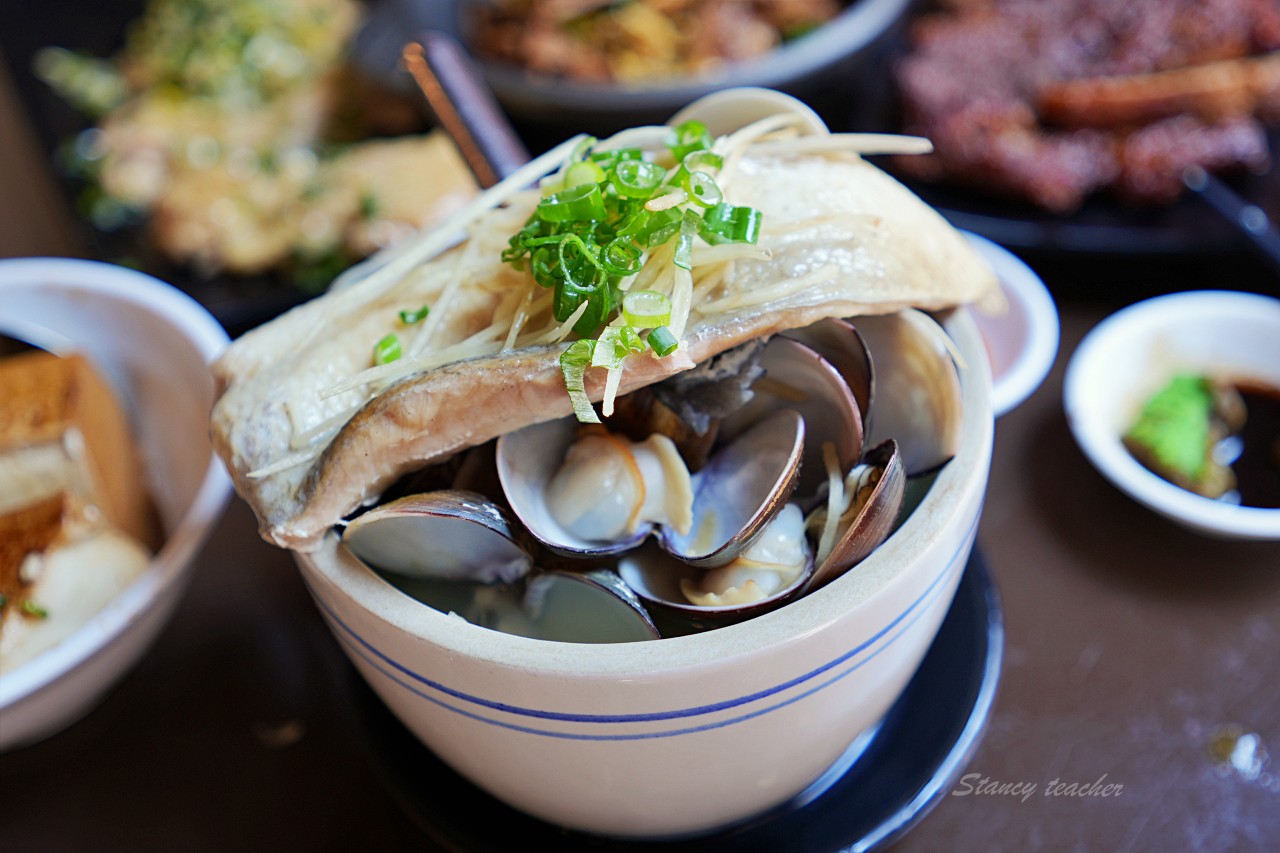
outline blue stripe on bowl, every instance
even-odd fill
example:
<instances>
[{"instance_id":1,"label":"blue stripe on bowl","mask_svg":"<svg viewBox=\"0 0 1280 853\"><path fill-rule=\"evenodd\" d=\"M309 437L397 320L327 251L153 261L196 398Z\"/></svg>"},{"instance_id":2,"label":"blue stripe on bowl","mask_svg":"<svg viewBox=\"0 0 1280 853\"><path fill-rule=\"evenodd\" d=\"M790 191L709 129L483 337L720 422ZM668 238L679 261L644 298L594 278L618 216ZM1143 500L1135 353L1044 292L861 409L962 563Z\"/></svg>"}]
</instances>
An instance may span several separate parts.
<instances>
[{"instance_id":1,"label":"blue stripe on bowl","mask_svg":"<svg viewBox=\"0 0 1280 853\"><path fill-rule=\"evenodd\" d=\"M916 600L875 635L832 660L798 677L764 690L722 702L671 711L621 715L575 714L520 707L472 696L420 675L377 649L346 624L321 600L316 601L332 624L339 628L338 638L357 656L387 678L412 693L454 713L480 722L530 734L578 740L629 740L680 735L717 728L745 721L782 708L834 684L871 660L905 633L925 612L925 606L937 598L945 587L943 582L970 547L977 528L976 518L962 546ZM696 726L658 732L590 735L535 728L492 718L448 702L421 689L418 684L473 705L514 715L557 721L598 724L654 722L704 715L738 707L775 695L832 671L869 649L870 654L802 692L774 704L740 715ZM886 641L875 649L870 648L882 639ZM402 679L399 674L407 675L411 680Z\"/></svg>"}]
</instances>

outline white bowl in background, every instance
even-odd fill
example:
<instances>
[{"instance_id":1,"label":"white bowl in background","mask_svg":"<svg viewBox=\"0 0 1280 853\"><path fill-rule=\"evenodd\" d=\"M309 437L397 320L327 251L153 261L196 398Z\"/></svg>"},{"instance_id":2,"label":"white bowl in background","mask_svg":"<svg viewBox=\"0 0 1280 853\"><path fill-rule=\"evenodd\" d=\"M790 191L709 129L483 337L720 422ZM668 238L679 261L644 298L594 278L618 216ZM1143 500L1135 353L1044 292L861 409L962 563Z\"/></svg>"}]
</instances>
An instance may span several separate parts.
<instances>
[{"instance_id":1,"label":"white bowl in background","mask_svg":"<svg viewBox=\"0 0 1280 853\"><path fill-rule=\"evenodd\" d=\"M1271 540L1280 539L1280 510L1237 506L1195 495L1159 477L1140 464L1123 446L1122 436L1136 418L1145 402L1176 373L1191 372L1230 379L1250 377L1280 388L1280 299L1230 291L1195 291L1161 296L1132 305L1108 317L1088 334L1072 356L1065 378L1064 405L1070 429L1087 457L1115 486L1156 512L1195 531L1222 538Z\"/></svg>"},{"instance_id":2,"label":"white bowl in background","mask_svg":"<svg viewBox=\"0 0 1280 853\"><path fill-rule=\"evenodd\" d=\"M69 347L86 355L106 376L129 414L146 470L146 481L164 529L164 543L144 572L91 620L61 642L0 677L0 749L14 748L53 734L88 713L144 653L172 613L187 582L194 555L221 514L230 493L230 481L211 449L207 421L216 390L207 365L228 345L227 335L209 313L185 294L143 273L102 263L75 259L32 258L0 260L0 328L44 346Z\"/></svg>"},{"instance_id":3,"label":"white bowl in background","mask_svg":"<svg viewBox=\"0 0 1280 853\"><path fill-rule=\"evenodd\" d=\"M624 644L571 644L529 639L485 629L428 607L398 590L355 558L330 534L319 551L294 555L328 625L363 677L412 732L458 772L500 799L543 820L575 829L621 837L667 837L707 831L758 815L804 791L888 710L917 668L947 611L973 544L988 476L994 429L984 345L968 312L956 311L945 322L965 363L961 377L964 408L960 449L901 528L852 572L789 605L750 620L696 635Z\"/></svg>"},{"instance_id":4,"label":"white bowl in background","mask_svg":"<svg viewBox=\"0 0 1280 853\"><path fill-rule=\"evenodd\" d=\"M1059 317L1052 296L1038 275L1011 252L980 236L966 233L968 239L997 274L1006 303L1002 310L986 310L982 304L972 307L972 313L985 342L993 373L993 409L997 418L1017 407L1040 386L1052 367L1058 352L1060 329Z\"/></svg>"}]
</instances>

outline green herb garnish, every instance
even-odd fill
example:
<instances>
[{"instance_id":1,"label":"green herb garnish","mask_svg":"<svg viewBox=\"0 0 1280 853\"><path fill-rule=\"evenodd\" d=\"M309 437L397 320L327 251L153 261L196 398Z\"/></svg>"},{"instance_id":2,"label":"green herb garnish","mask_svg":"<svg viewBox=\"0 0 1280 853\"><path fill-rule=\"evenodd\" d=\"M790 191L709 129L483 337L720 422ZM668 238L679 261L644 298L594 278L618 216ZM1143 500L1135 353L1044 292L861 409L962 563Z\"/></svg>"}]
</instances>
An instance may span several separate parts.
<instances>
[{"instance_id":1,"label":"green herb garnish","mask_svg":"<svg viewBox=\"0 0 1280 853\"><path fill-rule=\"evenodd\" d=\"M414 310L402 310L398 312L399 320L406 325L412 325L420 322L428 316L430 308L425 304L418 309Z\"/></svg>"},{"instance_id":2,"label":"green herb garnish","mask_svg":"<svg viewBox=\"0 0 1280 853\"><path fill-rule=\"evenodd\" d=\"M674 263L685 270L691 269L694 239L699 236L708 243L756 243L762 218L758 209L726 205L715 177L724 162L705 126L698 122L687 122L673 129L668 144L671 169L646 158L641 150L593 151L596 139L588 138L574 150L559 176L543 184L544 197L502 254L503 261L530 272L538 285L553 290L553 316L562 323L581 310L572 329L583 337L599 336L604 347L571 347L560 360L579 419L591 407L585 402L581 372L589 365L619 367L626 354L650 347L660 355L669 355L679 344L669 329L644 339L639 332L671 323L670 301L662 308L647 307L629 312L624 306L621 281L640 272L653 249L675 238ZM603 325L612 323L622 309L624 325Z\"/></svg>"},{"instance_id":3,"label":"green herb garnish","mask_svg":"<svg viewBox=\"0 0 1280 853\"><path fill-rule=\"evenodd\" d=\"M596 341L584 338L573 343L560 357L560 363L565 383L577 420L584 423L601 423L587 397L585 390L585 369L592 364Z\"/></svg>"},{"instance_id":4,"label":"green herb garnish","mask_svg":"<svg viewBox=\"0 0 1280 853\"><path fill-rule=\"evenodd\" d=\"M652 329L647 338L647 344L660 356L666 356L678 348L678 341L670 330L665 325Z\"/></svg>"},{"instance_id":5,"label":"green herb garnish","mask_svg":"<svg viewBox=\"0 0 1280 853\"><path fill-rule=\"evenodd\" d=\"M22 602L20 609L24 616L37 619L45 619L49 616L48 611L34 602L33 600L27 599Z\"/></svg>"},{"instance_id":6,"label":"green herb garnish","mask_svg":"<svg viewBox=\"0 0 1280 853\"><path fill-rule=\"evenodd\" d=\"M373 350L373 360L375 365L384 365L400 359L402 355L402 349L398 337L394 334L388 334L376 343Z\"/></svg>"}]
</instances>

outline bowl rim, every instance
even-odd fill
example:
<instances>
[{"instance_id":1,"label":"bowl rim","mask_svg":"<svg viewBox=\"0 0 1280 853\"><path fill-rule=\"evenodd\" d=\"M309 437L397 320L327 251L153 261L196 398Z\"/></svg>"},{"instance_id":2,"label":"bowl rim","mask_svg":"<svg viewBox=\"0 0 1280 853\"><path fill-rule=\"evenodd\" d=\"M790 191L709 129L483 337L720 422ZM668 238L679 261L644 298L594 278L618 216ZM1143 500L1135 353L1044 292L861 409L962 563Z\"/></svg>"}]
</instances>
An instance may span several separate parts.
<instances>
[{"instance_id":1,"label":"bowl rim","mask_svg":"<svg viewBox=\"0 0 1280 853\"><path fill-rule=\"evenodd\" d=\"M1124 448L1120 437L1099 418L1099 406L1093 403L1088 384L1093 374L1106 368L1113 347L1122 340L1150 337L1170 322L1191 317L1270 324L1280 337L1280 298L1227 290L1200 290L1161 295L1130 305L1108 316L1087 334L1074 351L1066 370L1063 393L1064 409L1073 437L1093 465L1122 492L1156 512L1191 529L1223 537L1246 539L1280 539L1280 509L1237 506L1198 496L1167 481L1145 468Z\"/></svg>"},{"instance_id":2,"label":"bowl rim","mask_svg":"<svg viewBox=\"0 0 1280 853\"><path fill-rule=\"evenodd\" d=\"M199 488L184 514L143 572L98 613L63 640L0 677L0 710L20 702L75 670L120 635L194 565L193 558L224 509L231 493L231 481L213 449ZM184 293L146 273L98 261L70 258L41 257L35 258L0 259L0 301L9 290L54 286L95 291L109 298L162 317L180 330L208 365L228 346L229 336L206 309Z\"/></svg>"},{"instance_id":3,"label":"bowl rim","mask_svg":"<svg viewBox=\"0 0 1280 853\"><path fill-rule=\"evenodd\" d=\"M484 664L559 675L616 678L620 676L692 668L713 660L757 652L768 647L796 644L903 587L911 573L900 569L930 550L956 521L947 508L964 506L975 492L985 492L994 436L990 373L982 337L966 308L958 308L941 320L966 364L958 365L964 403L960 446L954 459L940 471L926 498L897 531L862 563L863 571L842 576L814 593L750 620L691 635L626 643L580 644L519 637L476 626L455 615L438 612L401 591L338 546L335 534L329 533L318 551L293 553L309 583L315 578L335 588L359 609L408 636ZM972 529L959 532L960 554L971 544L981 512L980 493ZM341 619L314 589L313 596L329 621ZM952 558L929 588L936 590L956 567ZM331 625L344 644L351 642L340 633L344 623Z\"/></svg>"},{"instance_id":4,"label":"bowl rim","mask_svg":"<svg viewBox=\"0 0 1280 853\"><path fill-rule=\"evenodd\" d=\"M1016 408L1038 389L1052 368L1058 353L1060 341L1060 321L1056 305L1050 292L1038 274L1012 252L986 238L968 231L960 230L997 273L1005 298L1018 304L1027 318L1027 340L1008 369L994 379L993 406L996 416L1000 417ZM985 319L976 311L975 317L985 337L987 330L997 331L1002 321L1000 317Z\"/></svg>"},{"instance_id":5,"label":"bowl rim","mask_svg":"<svg viewBox=\"0 0 1280 853\"><path fill-rule=\"evenodd\" d=\"M557 109L573 111L592 110L614 115L639 110L673 109L710 91L728 87L757 86L776 88L819 71L864 48L894 25L906 12L915 0L854 0L835 17L819 27L756 58L720 65L703 74L632 83L574 81L535 73L487 58L471 49L467 22L462 19L462 9L469 4L464 0L455 3L453 24L462 41L467 44L494 93L505 103L552 102Z\"/></svg>"}]
</instances>

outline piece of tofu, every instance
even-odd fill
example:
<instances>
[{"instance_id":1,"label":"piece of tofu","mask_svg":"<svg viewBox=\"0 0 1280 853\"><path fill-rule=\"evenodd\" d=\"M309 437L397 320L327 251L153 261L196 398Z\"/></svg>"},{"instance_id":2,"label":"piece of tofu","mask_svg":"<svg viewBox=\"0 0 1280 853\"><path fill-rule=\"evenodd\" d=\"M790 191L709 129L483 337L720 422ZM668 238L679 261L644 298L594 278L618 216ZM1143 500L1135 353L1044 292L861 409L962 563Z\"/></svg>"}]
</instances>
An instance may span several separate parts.
<instances>
[{"instance_id":1,"label":"piece of tofu","mask_svg":"<svg viewBox=\"0 0 1280 853\"><path fill-rule=\"evenodd\" d=\"M99 612L147 567L156 538L157 525L125 414L107 385L83 356L59 357L41 351L0 359L0 673L6 672L65 639Z\"/></svg>"},{"instance_id":2,"label":"piece of tofu","mask_svg":"<svg viewBox=\"0 0 1280 853\"><path fill-rule=\"evenodd\" d=\"M64 493L0 517L0 591L7 604L0 609L0 675L58 644L91 620L147 568L151 553L133 538L111 528L87 523L75 497Z\"/></svg>"},{"instance_id":3,"label":"piece of tofu","mask_svg":"<svg viewBox=\"0 0 1280 853\"><path fill-rule=\"evenodd\" d=\"M103 514L109 524L152 548L157 544L157 521L144 483L142 467L131 436L127 415L106 383L84 356L59 357L40 350L0 359L0 513L67 490L77 494Z\"/></svg>"}]
</instances>

